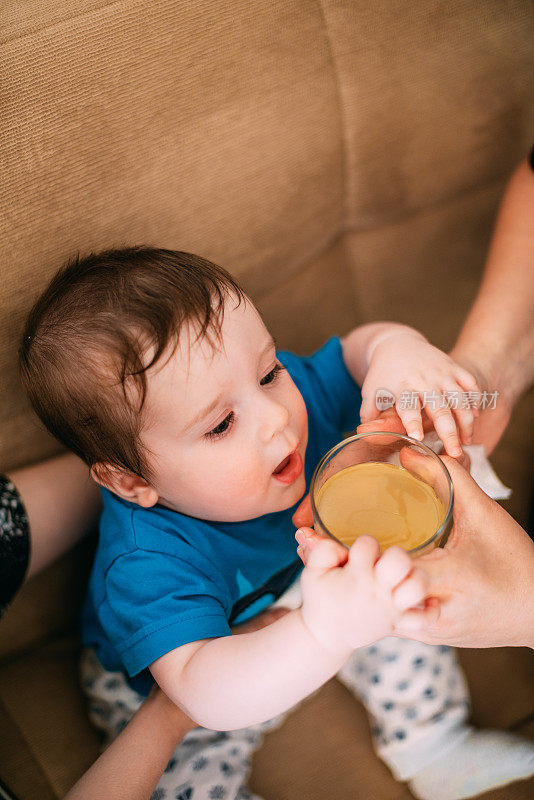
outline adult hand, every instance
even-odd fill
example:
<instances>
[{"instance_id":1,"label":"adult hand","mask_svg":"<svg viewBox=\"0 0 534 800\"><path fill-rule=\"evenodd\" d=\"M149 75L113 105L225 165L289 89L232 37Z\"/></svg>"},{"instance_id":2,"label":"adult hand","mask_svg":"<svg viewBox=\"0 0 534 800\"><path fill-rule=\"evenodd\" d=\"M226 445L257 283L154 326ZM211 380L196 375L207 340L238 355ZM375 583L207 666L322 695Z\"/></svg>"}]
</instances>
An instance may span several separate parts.
<instances>
[{"instance_id":1,"label":"adult hand","mask_svg":"<svg viewBox=\"0 0 534 800\"><path fill-rule=\"evenodd\" d=\"M498 392L494 408L488 407L479 409L479 414L475 420L473 434L473 444L480 444L484 446L486 455L490 454L500 440L509 422L516 399L507 391L498 387L497 380L486 374L477 363L469 358L468 354L460 348L455 348L451 353L452 358L467 369L475 376L482 392Z\"/></svg>"},{"instance_id":2,"label":"adult hand","mask_svg":"<svg viewBox=\"0 0 534 800\"><path fill-rule=\"evenodd\" d=\"M482 491L457 460L444 456L443 460L451 475L455 490L454 523L448 544L414 560L430 578L428 607L434 605L439 612L434 623L420 628L423 618L419 615L411 620L406 617L402 628L396 628L395 634L433 644L447 644L462 647L534 646L534 543L510 515ZM299 555L304 560L321 537L309 528L297 533ZM293 521L300 527L308 526L311 515L310 498L306 498L294 514Z\"/></svg>"},{"instance_id":3,"label":"adult hand","mask_svg":"<svg viewBox=\"0 0 534 800\"><path fill-rule=\"evenodd\" d=\"M440 602L440 612L437 621L431 625L417 630L411 629L408 619L396 633L431 644L448 644L461 647L534 646L534 543L509 514L483 492L463 468L454 459L443 457L452 478L455 492L454 526L445 549L437 549L415 560L430 578L430 594ZM418 618L414 623L414 627L421 625Z\"/></svg>"}]
</instances>

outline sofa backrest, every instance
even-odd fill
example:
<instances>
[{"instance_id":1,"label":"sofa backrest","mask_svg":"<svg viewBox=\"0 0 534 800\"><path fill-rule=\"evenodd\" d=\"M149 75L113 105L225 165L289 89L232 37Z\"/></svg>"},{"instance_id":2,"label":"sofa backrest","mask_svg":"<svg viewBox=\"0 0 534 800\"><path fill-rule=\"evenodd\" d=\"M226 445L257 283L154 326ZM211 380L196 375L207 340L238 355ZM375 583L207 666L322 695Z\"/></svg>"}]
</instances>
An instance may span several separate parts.
<instances>
[{"instance_id":1,"label":"sofa backrest","mask_svg":"<svg viewBox=\"0 0 534 800\"><path fill-rule=\"evenodd\" d=\"M224 4L203 0L176 3L165 0L127 0L104 3L99 0L31 0L4 5L0 34L3 87L1 91L2 301L0 340L0 468L6 469L51 454L59 449L35 422L21 392L16 370L16 344L27 308L63 260L72 254L124 244L147 243L196 252L220 263L239 276L283 344L307 351L333 332L341 333L357 322L383 316L420 324L441 344L451 339L476 287L493 214L505 178L527 150L534 130L534 25L530 0L461 0L455 3L347 0L237 0Z\"/></svg>"}]
</instances>

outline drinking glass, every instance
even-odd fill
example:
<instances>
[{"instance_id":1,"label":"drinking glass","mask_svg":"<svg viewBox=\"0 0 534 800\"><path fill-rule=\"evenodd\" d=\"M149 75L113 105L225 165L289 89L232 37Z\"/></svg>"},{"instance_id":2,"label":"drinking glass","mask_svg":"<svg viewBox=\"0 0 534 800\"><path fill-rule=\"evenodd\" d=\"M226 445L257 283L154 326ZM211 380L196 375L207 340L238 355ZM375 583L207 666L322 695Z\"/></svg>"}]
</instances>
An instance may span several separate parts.
<instances>
[{"instance_id":1,"label":"drinking glass","mask_svg":"<svg viewBox=\"0 0 534 800\"><path fill-rule=\"evenodd\" d=\"M327 481L342 470L364 464L384 464L406 470L416 479L426 485L426 489L408 480L415 490L410 496L419 496L419 489L428 496L428 486L432 491L431 504L436 497L436 524L432 523L432 529L418 531L420 542L415 546L405 548L413 556L420 555L446 543L452 526L453 486L449 473L441 459L426 445L405 435L391 432L381 431L361 433L345 439L329 450L319 463L312 478L310 493L315 532L339 540L321 517L318 508L329 487L321 490ZM383 526L386 512L400 517L407 500L413 502L407 495L403 485L408 477L393 471L381 470L388 475L388 484L398 490L386 493L382 490L366 492L363 511L370 520L381 517ZM362 531L380 540L370 523L370 530ZM387 545L396 544L403 546L402 541L389 541ZM354 470L354 481L358 480L358 470Z\"/></svg>"}]
</instances>

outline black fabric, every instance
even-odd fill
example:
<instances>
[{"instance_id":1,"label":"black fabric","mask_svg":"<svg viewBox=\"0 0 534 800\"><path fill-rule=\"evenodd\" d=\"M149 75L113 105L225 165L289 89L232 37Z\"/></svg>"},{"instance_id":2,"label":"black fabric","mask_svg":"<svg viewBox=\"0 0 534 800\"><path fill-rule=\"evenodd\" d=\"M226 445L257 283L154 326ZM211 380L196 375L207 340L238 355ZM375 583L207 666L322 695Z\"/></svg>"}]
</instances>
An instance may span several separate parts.
<instances>
[{"instance_id":1,"label":"black fabric","mask_svg":"<svg viewBox=\"0 0 534 800\"><path fill-rule=\"evenodd\" d=\"M233 606L229 620L229 624L233 624L238 617L248 608L264 595L272 595L272 602L278 599L292 584L302 569L303 565L299 558L298 560L273 575L264 585L247 595L239 599Z\"/></svg>"},{"instance_id":2,"label":"black fabric","mask_svg":"<svg viewBox=\"0 0 534 800\"><path fill-rule=\"evenodd\" d=\"M528 161L532 170L534 171L534 146L531 151L529 156Z\"/></svg>"},{"instance_id":3,"label":"black fabric","mask_svg":"<svg viewBox=\"0 0 534 800\"><path fill-rule=\"evenodd\" d=\"M25 509L21 499L13 483L6 477L0 475L0 617L22 584L28 567L30 551L30 538L28 521Z\"/></svg>"}]
</instances>

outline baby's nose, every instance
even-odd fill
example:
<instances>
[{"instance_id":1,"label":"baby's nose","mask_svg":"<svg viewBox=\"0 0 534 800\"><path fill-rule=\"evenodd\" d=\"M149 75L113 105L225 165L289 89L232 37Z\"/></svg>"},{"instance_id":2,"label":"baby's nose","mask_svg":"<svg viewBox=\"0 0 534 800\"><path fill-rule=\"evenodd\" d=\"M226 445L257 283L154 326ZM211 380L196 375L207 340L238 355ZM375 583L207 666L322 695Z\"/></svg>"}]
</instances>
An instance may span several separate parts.
<instances>
[{"instance_id":1,"label":"baby's nose","mask_svg":"<svg viewBox=\"0 0 534 800\"><path fill-rule=\"evenodd\" d=\"M260 411L261 416L260 421L260 437L264 442L268 442L275 436L279 434L285 430L289 422L290 416L288 409L281 404L274 401L269 401Z\"/></svg>"}]
</instances>

